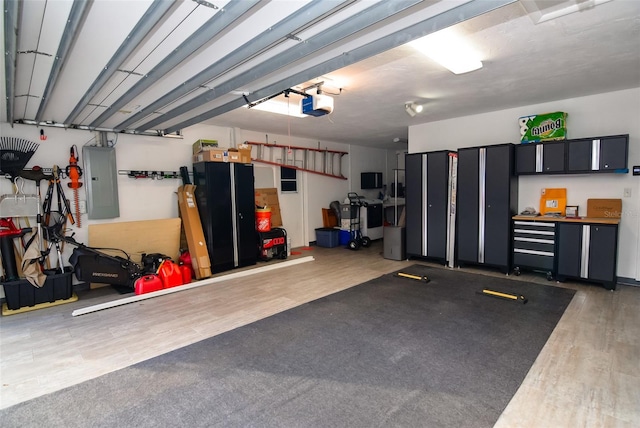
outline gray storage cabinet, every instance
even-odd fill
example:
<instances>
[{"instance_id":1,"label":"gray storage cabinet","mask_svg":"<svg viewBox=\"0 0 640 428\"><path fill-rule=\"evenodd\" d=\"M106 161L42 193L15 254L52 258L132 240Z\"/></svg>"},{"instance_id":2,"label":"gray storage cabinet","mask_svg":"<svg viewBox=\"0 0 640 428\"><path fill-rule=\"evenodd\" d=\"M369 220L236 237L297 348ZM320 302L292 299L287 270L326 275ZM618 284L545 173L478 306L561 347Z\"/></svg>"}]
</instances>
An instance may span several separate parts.
<instances>
[{"instance_id":1,"label":"gray storage cabinet","mask_svg":"<svg viewBox=\"0 0 640 428\"><path fill-rule=\"evenodd\" d=\"M557 174L565 172L565 164L566 150L564 141L549 141L551 142L530 143L520 144L515 147L516 169L516 174L520 175L531 174Z\"/></svg>"},{"instance_id":2,"label":"gray storage cabinet","mask_svg":"<svg viewBox=\"0 0 640 428\"><path fill-rule=\"evenodd\" d=\"M513 263L515 274L519 275L522 269L526 269L545 272L549 281L556 276L555 249L556 222L549 221L523 220L515 220L513 230Z\"/></svg>"},{"instance_id":3,"label":"gray storage cabinet","mask_svg":"<svg viewBox=\"0 0 640 428\"><path fill-rule=\"evenodd\" d=\"M406 190L405 194L406 224L406 257L412 256L437 259L441 261L446 261L447 247L447 225L449 202L449 179L450 175L449 166L449 151L437 151L433 152L410 154L405 157Z\"/></svg>"},{"instance_id":4,"label":"gray storage cabinet","mask_svg":"<svg viewBox=\"0 0 640 428\"><path fill-rule=\"evenodd\" d=\"M456 210L457 220L456 236L457 248L457 261L458 265L475 264L496 267L506 273L510 271L512 263L512 216L517 212L517 179L513 173L514 167L514 144L502 144L493 146L458 149L458 161Z\"/></svg>"},{"instance_id":5,"label":"gray storage cabinet","mask_svg":"<svg viewBox=\"0 0 640 428\"><path fill-rule=\"evenodd\" d=\"M618 224L598 224L564 223L560 222L557 226L557 279L563 281L568 278L576 278L600 283L607 289L615 290L617 279L616 273L618 230Z\"/></svg>"},{"instance_id":6,"label":"gray storage cabinet","mask_svg":"<svg viewBox=\"0 0 640 428\"><path fill-rule=\"evenodd\" d=\"M567 172L572 173L584 173L607 172L623 171L627 169L628 147L628 135L619 135L617 136L600 137L567 141L567 153L568 159Z\"/></svg>"}]
</instances>

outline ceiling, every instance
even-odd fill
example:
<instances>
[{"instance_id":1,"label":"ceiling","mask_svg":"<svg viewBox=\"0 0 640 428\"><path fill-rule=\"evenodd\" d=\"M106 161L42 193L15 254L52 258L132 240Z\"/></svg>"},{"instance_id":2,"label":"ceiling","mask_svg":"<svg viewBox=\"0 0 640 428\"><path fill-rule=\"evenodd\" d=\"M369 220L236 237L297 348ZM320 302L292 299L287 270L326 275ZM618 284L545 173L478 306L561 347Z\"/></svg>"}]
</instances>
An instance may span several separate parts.
<instances>
[{"instance_id":1,"label":"ceiling","mask_svg":"<svg viewBox=\"0 0 640 428\"><path fill-rule=\"evenodd\" d=\"M5 85L0 90L8 101L0 107L2 121L85 129L103 129L131 133L173 135L188 126L201 123L381 148L398 148L395 138L405 143L410 125L495 110L640 86L640 2L620 0L445 0L441 1L395 0L270 0L136 0L31 0L27 2L4 0ZM457 76L405 44L410 41L448 27L462 37L483 57L483 69ZM318 86L335 101L333 113L318 117L295 118L256 110L247 106L290 89L314 94ZM411 118L404 110L407 102L423 103L426 111ZM287 101L298 110L299 95L291 94Z\"/></svg>"}]
</instances>

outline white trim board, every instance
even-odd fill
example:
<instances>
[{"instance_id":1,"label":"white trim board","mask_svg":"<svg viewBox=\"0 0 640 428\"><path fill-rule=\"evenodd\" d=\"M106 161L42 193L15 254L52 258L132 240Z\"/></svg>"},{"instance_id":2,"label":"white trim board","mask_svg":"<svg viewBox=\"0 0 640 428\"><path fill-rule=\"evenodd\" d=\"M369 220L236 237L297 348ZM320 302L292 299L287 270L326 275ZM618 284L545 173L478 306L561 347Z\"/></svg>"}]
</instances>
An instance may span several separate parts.
<instances>
[{"instance_id":1,"label":"white trim board","mask_svg":"<svg viewBox=\"0 0 640 428\"><path fill-rule=\"evenodd\" d=\"M253 269L245 270L218 277L210 278L182 285L144 294L132 296L79 309L73 310L72 316L78 316L131 303L198 287L228 280L247 276L272 270L291 266L315 260L313 256L308 256Z\"/></svg>"}]
</instances>

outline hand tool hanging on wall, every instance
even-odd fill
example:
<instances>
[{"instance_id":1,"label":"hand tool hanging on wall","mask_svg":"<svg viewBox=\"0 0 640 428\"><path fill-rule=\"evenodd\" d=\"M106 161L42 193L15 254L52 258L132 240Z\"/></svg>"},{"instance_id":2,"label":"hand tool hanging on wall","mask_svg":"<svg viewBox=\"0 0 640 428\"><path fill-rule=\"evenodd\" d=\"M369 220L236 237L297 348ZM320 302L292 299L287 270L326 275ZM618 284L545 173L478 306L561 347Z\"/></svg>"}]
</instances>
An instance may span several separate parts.
<instances>
[{"instance_id":1,"label":"hand tool hanging on wall","mask_svg":"<svg viewBox=\"0 0 640 428\"><path fill-rule=\"evenodd\" d=\"M42 169L38 166L34 166L31 170L23 170L19 172L20 176L26 179L32 180L36 182L37 196L38 200L37 223L37 230L39 246L40 253L42 254L44 250L43 244L42 229L42 224L43 220L42 216L43 212L43 205L41 202L41 181L46 180L48 181L53 180L53 176L49 176L45 174Z\"/></svg>"},{"instance_id":2,"label":"hand tool hanging on wall","mask_svg":"<svg viewBox=\"0 0 640 428\"><path fill-rule=\"evenodd\" d=\"M79 158L76 145L73 145L70 150L70 155L69 164L65 170L66 174L71 180L71 182L67 184L69 188L73 189L75 209L75 216L77 223L77 227L81 228L81 215L79 203L79 190L83 183L78 180L83 174L81 167L78 166Z\"/></svg>"},{"instance_id":3,"label":"hand tool hanging on wall","mask_svg":"<svg viewBox=\"0 0 640 428\"><path fill-rule=\"evenodd\" d=\"M64 228L68 219L71 224L75 224L75 220L71 212L70 204L64 193L64 191L60 183L60 170L58 166L54 164L52 179L49 180L49 184L43 205L45 238L49 244L45 254L49 254L52 245L55 245L58 257L58 265L62 274L64 271L64 264L60 244L61 236L64 236ZM52 211L53 196L54 188L57 195L57 211Z\"/></svg>"},{"instance_id":4,"label":"hand tool hanging on wall","mask_svg":"<svg viewBox=\"0 0 640 428\"><path fill-rule=\"evenodd\" d=\"M13 137L0 137L0 170L2 173L11 175L12 179L16 177L23 169L35 152L39 146L39 144L24 139Z\"/></svg>"},{"instance_id":5,"label":"hand tool hanging on wall","mask_svg":"<svg viewBox=\"0 0 640 428\"><path fill-rule=\"evenodd\" d=\"M60 170L58 166L54 164L52 177L49 181L49 186L45 198L43 209L45 213L45 224L49 224L49 220L52 209L52 202L54 188L57 195L58 212L69 220L69 221L73 226L75 224L75 220L71 211L70 203L65 194L60 182Z\"/></svg>"}]
</instances>

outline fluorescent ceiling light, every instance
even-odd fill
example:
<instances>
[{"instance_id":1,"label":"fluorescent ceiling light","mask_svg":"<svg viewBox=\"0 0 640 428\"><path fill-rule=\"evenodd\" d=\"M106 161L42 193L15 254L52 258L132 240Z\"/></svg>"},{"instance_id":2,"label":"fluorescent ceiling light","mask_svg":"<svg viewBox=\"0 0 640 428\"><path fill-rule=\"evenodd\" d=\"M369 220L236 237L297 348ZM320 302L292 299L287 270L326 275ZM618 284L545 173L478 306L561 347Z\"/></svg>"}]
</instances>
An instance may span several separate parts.
<instances>
[{"instance_id":1,"label":"fluorescent ceiling light","mask_svg":"<svg viewBox=\"0 0 640 428\"><path fill-rule=\"evenodd\" d=\"M279 101L274 100L270 100L258 104L250 108L252 109L296 117L303 118L308 116L301 113L298 103L290 103Z\"/></svg>"},{"instance_id":2,"label":"fluorescent ceiling light","mask_svg":"<svg viewBox=\"0 0 640 428\"><path fill-rule=\"evenodd\" d=\"M542 0L519 0L522 7L526 10L534 24L539 24L554 19L574 13L594 8L599 5L609 2L610 0L557 0L553 2Z\"/></svg>"},{"instance_id":3,"label":"fluorescent ceiling light","mask_svg":"<svg viewBox=\"0 0 640 428\"><path fill-rule=\"evenodd\" d=\"M456 74L461 74L476 70L483 66L479 54L475 51L460 37L451 31L443 30L408 43L420 52Z\"/></svg>"}]
</instances>

